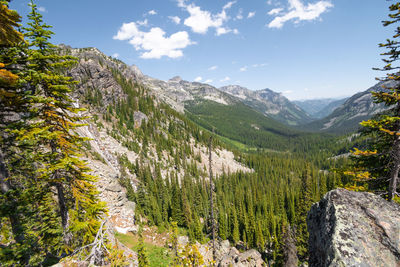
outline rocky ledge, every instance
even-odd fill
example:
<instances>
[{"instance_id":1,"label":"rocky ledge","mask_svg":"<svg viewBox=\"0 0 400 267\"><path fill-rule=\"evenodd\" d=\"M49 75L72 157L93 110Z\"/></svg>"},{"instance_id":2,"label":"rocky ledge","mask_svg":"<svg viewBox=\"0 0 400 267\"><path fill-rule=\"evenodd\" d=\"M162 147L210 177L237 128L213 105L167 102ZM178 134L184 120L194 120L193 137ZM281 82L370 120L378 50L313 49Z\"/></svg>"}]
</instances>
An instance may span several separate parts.
<instances>
[{"instance_id":1,"label":"rocky ledge","mask_svg":"<svg viewBox=\"0 0 400 267\"><path fill-rule=\"evenodd\" d=\"M308 215L307 222L310 235L309 242L309 251L310 255L309 262L310 267L339 266L361 266L365 267L392 266L400 267L400 206L395 203L391 203L374 194L363 192L354 192L341 189L337 189L327 193L321 201L313 205Z\"/></svg>"}]
</instances>

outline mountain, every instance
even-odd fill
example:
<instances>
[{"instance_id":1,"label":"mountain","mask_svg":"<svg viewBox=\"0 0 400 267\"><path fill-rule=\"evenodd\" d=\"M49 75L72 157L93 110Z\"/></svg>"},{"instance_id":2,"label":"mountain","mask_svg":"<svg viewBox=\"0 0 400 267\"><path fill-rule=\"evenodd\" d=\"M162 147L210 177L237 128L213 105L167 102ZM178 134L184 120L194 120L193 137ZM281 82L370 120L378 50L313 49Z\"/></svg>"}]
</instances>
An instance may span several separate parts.
<instances>
[{"instance_id":1,"label":"mountain","mask_svg":"<svg viewBox=\"0 0 400 267\"><path fill-rule=\"evenodd\" d=\"M129 246L140 224L144 224L143 235L163 255L173 255L163 247L168 239L167 230L173 221L186 231L191 240L205 241L207 236L209 210L208 191L209 172L215 177L215 196L217 208L218 236L225 242L220 242L217 262L240 263L244 266L255 266L256 262L262 262L261 254L254 250L241 253L230 245L229 239L242 250L258 247L258 243L270 237L277 238L281 236L280 229L261 231L261 225L278 224L285 218L295 218L294 200L299 198L299 188L302 167L307 166L303 150L299 150L300 154L286 152L297 148L295 144L303 140L308 149L313 146L314 136L310 138L272 119L244 104L237 98L206 84L187 82L178 77L165 82L143 75L136 66L129 66L118 60L108 57L95 48L77 49L63 47L63 53L78 57L78 64L66 73L79 82L73 95L75 105L87 109L81 114L88 117L83 122L88 125L77 129L80 135L88 138L84 153L88 165L99 179L96 185L100 193L100 199L107 204L109 227L117 232L116 237ZM230 142L239 142L251 146L272 148L276 151L267 157L262 155L248 155L238 151L234 153L220 139ZM212 145L212 173L210 169L208 149L212 129L222 138L214 138ZM197 245L205 260L210 258L211 242ZM278 206L286 200L293 209L287 212ZM260 196L245 204L250 207L243 209L246 200L255 195ZM274 259L273 251L279 249L273 246L267 257ZM325 175L322 180L330 184L331 177ZM245 245L240 241L248 237L243 233L250 233ZM316 146L319 155L326 153ZM312 167L315 174L319 167Z\"/></svg>"},{"instance_id":2,"label":"mountain","mask_svg":"<svg viewBox=\"0 0 400 267\"><path fill-rule=\"evenodd\" d=\"M233 85L228 85L218 89L227 93L240 99L243 103L267 116L287 125L295 125L304 124L311 121L313 119L308 115L298 106L289 101L288 99L280 94L268 89L253 91L241 86Z\"/></svg>"},{"instance_id":3,"label":"mountain","mask_svg":"<svg viewBox=\"0 0 400 267\"><path fill-rule=\"evenodd\" d=\"M327 98L323 99L300 100L292 101L292 102L301 108L306 112L313 118L318 119L320 119L327 116L333 112L333 111L347 100L347 98L338 99L330 98Z\"/></svg>"},{"instance_id":4,"label":"mountain","mask_svg":"<svg viewBox=\"0 0 400 267\"><path fill-rule=\"evenodd\" d=\"M237 102L232 97L212 86L207 84L196 82L190 82L183 80L178 76L174 77L168 81L164 81L147 76L142 76L140 82L149 89L153 91L161 99L170 105L176 110L180 112L184 112L185 103L188 101L193 101L210 100L225 105L233 104Z\"/></svg>"},{"instance_id":5,"label":"mountain","mask_svg":"<svg viewBox=\"0 0 400 267\"><path fill-rule=\"evenodd\" d=\"M322 119L300 127L303 129L336 133L348 133L357 130L361 121L369 119L374 115L385 110L384 104L378 104L374 103L371 92L383 90L382 86L393 86L393 82L391 80L386 82L380 82L363 92L357 93L348 99L328 116Z\"/></svg>"},{"instance_id":6,"label":"mountain","mask_svg":"<svg viewBox=\"0 0 400 267\"><path fill-rule=\"evenodd\" d=\"M98 185L101 193L101 199L107 203L113 227L119 232L124 233L136 229L135 217L133 200L129 190L137 190L143 183L141 170L149 169L153 178L159 175L175 177L180 180L188 173L188 167L204 180L208 177L207 150L209 135L206 131L200 129L184 116L166 105L156 92L145 87L141 82L144 77L136 66L128 66L122 62L105 55L95 48L75 49L66 46L62 46L63 53L72 55L78 58L78 64L67 73L78 82L74 96L76 105L87 109L83 115L93 117L84 121L87 125L78 129L79 134L90 139L87 145L86 157L89 166L94 170L94 174L101 178ZM221 175L224 169L234 171L251 172L251 170L235 160L233 153L228 150L219 142L215 141L213 152L213 169L214 175ZM176 86L179 91L178 78L165 83ZM208 92L206 86L203 90Z\"/></svg>"}]
</instances>

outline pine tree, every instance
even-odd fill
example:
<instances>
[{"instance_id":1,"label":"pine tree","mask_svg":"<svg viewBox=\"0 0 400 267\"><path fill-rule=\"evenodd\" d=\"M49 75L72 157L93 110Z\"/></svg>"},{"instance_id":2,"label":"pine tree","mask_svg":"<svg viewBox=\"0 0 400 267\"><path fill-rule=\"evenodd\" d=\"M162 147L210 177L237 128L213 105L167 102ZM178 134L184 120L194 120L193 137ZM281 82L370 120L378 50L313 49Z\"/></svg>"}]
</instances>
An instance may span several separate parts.
<instances>
[{"instance_id":1,"label":"pine tree","mask_svg":"<svg viewBox=\"0 0 400 267\"><path fill-rule=\"evenodd\" d=\"M378 70L386 72L386 77L379 79L383 81L382 90L371 93L376 103L382 103L386 106L387 110L371 119L360 123L363 127L363 133L369 137L366 149L362 150L356 149L353 152L354 168L350 173L356 175L356 181L361 182L361 187L355 187L354 189L368 190L380 193L387 192L387 199L392 200L398 195L397 191L398 187L398 177L400 169L400 77L398 62L400 54L400 28L398 25L392 38L381 44L379 46L388 50L381 54L387 57L383 60L385 64L383 68L375 68ZM389 20L383 21L383 26L388 26L397 23L400 19L400 1L388 7L390 11Z\"/></svg>"},{"instance_id":2,"label":"pine tree","mask_svg":"<svg viewBox=\"0 0 400 267\"><path fill-rule=\"evenodd\" d=\"M148 267L149 265L148 257L146 248L145 248L143 236L141 228L139 231L138 254L138 261L139 267Z\"/></svg>"},{"instance_id":3,"label":"pine tree","mask_svg":"<svg viewBox=\"0 0 400 267\"><path fill-rule=\"evenodd\" d=\"M171 230L169 236L169 243L171 243L172 251L173 249L174 254L171 266L179 266L180 262L180 255L179 250L180 250L178 242L178 226L176 222L175 221L171 221Z\"/></svg>"},{"instance_id":4,"label":"pine tree","mask_svg":"<svg viewBox=\"0 0 400 267\"><path fill-rule=\"evenodd\" d=\"M307 225L306 221L308 212L312 204L311 178L312 180L310 167L307 165L301 177L301 187L300 194L299 205L297 213L296 232L296 244L300 261L306 261L308 257L308 239L309 235L308 234Z\"/></svg>"},{"instance_id":5,"label":"pine tree","mask_svg":"<svg viewBox=\"0 0 400 267\"><path fill-rule=\"evenodd\" d=\"M28 16L29 20L25 35L29 44L28 57L28 74L25 79L34 93L30 97L31 103L37 103L30 106L28 111L33 116L30 120L30 128L19 132L19 142L34 142L36 146L33 159L38 168L36 174L41 188L56 188L61 225L64 232L64 249L68 250L91 242L100 224L99 219L105 211L104 204L100 203L97 196L97 191L93 183L97 179L88 174L90 170L80 158L80 152L82 144L85 139L77 135L73 130L80 126L79 122L82 118L78 114L82 109L75 108L69 95L72 91L72 86L75 82L68 77L63 75L62 71L74 64L73 57L60 55L55 46L49 41L53 33L49 30L50 26L43 23L42 17L37 11L36 5L31 2L31 12Z\"/></svg>"},{"instance_id":6,"label":"pine tree","mask_svg":"<svg viewBox=\"0 0 400 267\"><path fill-rule=\"evenodd\" d=\"M6 46L15 44L19 43L23 40L23 36L21 32L14 28L19 27L19 23L21 18L17 12L8 8L8 1L2 1L0 3L0 46L6 45Z\"/></svg>"},{"instance_id":7,"label":"pine tree","mask_svg":"<svg viewBox=\"0 0 400 267\"><path fill-rule=\"evenodd\" d=\"M233 207L232 212L232 216L233 220L232 225L232 240L234 244L238 242L240 238L239 225L238 219L236 213L236 211Z\"/></svg>"},{"instance_id":8,"label":"pine tree","mask_svg":"<svg viewBox=\"0 0 400 267\"><path fill-rule=\"evenodd\" d=\"M21 183L19 178L32 171L32 165L28 166L27 161L20 152L23 146L31 147L31 144L21 144L17 142L18 132L27 128L26 119L22 116L30 106L29 99L30 92L23 89L26 66L26 46L21 32L16 29L19 25L21 18L17 12L13 11L8 8L8 1L0 1L0 190L0 213L1 233L7 237L8 226L11 228L12 236L16 243L8 241L8 245L2 249L10 253L0 253L0 262L12 265L27 265L30 259L32 239L27 234L28 229L25 214L31 207L31 200L29 196L22 191Z\"/></svg>"}]
</instances>

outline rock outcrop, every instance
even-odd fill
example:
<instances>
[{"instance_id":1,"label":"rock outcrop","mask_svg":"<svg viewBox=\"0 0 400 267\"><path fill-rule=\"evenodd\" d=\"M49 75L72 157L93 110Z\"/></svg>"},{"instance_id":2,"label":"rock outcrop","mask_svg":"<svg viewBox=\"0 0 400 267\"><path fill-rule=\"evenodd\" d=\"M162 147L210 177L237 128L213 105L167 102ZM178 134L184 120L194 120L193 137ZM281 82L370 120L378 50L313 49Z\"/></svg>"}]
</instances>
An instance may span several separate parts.
<instances>
[{"instance_id":1,"label":"rock outcrop","mask_svg":"<svg viewBox=\"0 0 400 267\"><path fill-rule=\"evenodd\" d=\"M309 242L309 250L310 256L309 263L310 267L339 266L363 266L368 267L389 266L400 267L400 205L388 202L380 197L370 193L348 191L344 189L337 189L327 193L321 201L313 205L308 215L307 222L310 235Z\"/></svg>"},{"instance_id":2,"label":"rock outcrop","mask_svg":"<svg viewBox=\"0 0 400 267\"><path fill-rule=\"evenodd\" d=\"M263 260L261 254L257 250L253 249L248 250L241 253L237 248L231 246L228 240L222 241L216 241L215 245L216 253L216 266L223 267L233 266L242 267L257 267L266 266L266 264ZM204 266L211 266L213 261L212 246L212 240L206 244L195 243L198 248L200 253L203 257L204 261ZM178 239L178 243L181 248L185 247L189 242L189 238L186 236L180 236Z\"/></svg>"}]
</instances>

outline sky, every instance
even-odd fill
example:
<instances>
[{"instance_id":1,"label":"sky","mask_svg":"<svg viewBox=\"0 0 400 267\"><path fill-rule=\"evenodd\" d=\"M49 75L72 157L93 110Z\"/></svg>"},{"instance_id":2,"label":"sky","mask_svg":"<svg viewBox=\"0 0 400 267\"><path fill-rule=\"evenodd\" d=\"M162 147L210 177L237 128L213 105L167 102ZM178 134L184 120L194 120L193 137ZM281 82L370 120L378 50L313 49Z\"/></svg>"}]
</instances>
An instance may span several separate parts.
<instances>
[{"instance_id":1,"label":"sky","mask_svg":"<svg viewBox=\"0 0 400 267\"><path fill-rule=\"evenodd\" d=\"M64 43L75 48L96 47L107 55L115 57L130 65L136 65L144 74L163 80L167 80L175 76L181 76L184 80L203 82L218 87L233 84L256 90L268 88L283 95L292 100L349 96L367 89L376 83L375 77L381 77L383 73L372 70L373 67L383 67L381 52L385 51L377 46L393 35L394 27L383 27L381 21L387 18L390 1L382 0L191 0L116 0L112 1L94 0L35 0L39 10L43 14L45 23L53 26L54 35L51 41L56 44ZM22 14L24 24L29 9L27 0L13 0L9 6Z\"/></svg>"}]
</instances>

